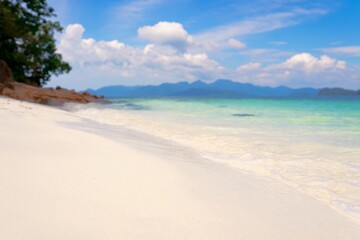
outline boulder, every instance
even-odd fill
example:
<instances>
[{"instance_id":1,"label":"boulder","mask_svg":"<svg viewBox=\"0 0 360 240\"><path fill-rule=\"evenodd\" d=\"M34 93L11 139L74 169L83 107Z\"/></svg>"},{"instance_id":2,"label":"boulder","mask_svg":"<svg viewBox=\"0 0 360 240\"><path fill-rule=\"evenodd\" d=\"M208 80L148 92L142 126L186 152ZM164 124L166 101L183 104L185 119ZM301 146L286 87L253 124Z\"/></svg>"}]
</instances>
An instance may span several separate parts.
<instances>
[{"instance_id":1,"label":"boulder","mask_svg":"<svg viewBox=\"0 0 360 240\"><path fill-rule=\"evenodd\" d=\"M0 83L9 82L14 81L12 72L10 68L9 68L7 64L4 60L0 60Z\"/></svg>"},{"instance_id":2,"label":"boulder","mask_svg":"<svg viewBox=\"0 0 360 240\"><path fill-rule=\"evenodd\" d=\"M42 88L14 81L11 69L8 66L4 60L0 60L0 95L2 95L19 100L51 105L61 105L67 102L87 103L91 102L95 102L108 103L102 96L98 96L90 94L86 92L82 93L79 93L73 90L68 90L60 87L56 87L56 89L50 88Z\"/></svg>"},{"instance_id":3,"label":"boulder","mask_svg":"<svg viewBox=\"0 0 360 240\"><path fill-rule=\"evenodd\" d=\"M11 98L38 103L50 105L61 105L67 102L87 103L92 102L100 102L104 103L108 102L101 97L87 93L78 93L73 90L69 90L62 88L52 89L54 88L44 88L36 87L13 81L15 82L9 82L3 83L2 90L0 87L0 94Z\"/></svg>"}]
</instances>

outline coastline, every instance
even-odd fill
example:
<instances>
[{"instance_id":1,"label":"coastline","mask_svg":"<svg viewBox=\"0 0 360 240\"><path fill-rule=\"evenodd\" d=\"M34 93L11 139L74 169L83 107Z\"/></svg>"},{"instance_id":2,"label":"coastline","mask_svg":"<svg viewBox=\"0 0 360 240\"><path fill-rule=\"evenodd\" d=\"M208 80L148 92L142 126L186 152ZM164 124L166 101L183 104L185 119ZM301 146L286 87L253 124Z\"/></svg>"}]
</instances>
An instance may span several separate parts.
<instances>
[{"instance_id":1,"label":"coastline","mask_svg":"<svg viewBox=\"0 0 360 240\"><path fill-rule=\"evenodd\" d=\"M154 145L150 147L138 139L131 139L133 145L121 140L123 136L115 135L111 136L110 132L84 120L74 114L58 109L4 98L0 98L0 142L1 150L0 213L3 217L0 223L0 235L7 239L186 239L360 239L360 226L329 207L289 187L277 182L273 182L238 173L231 169L209 162L192 161L190 156L174 156L165 148L154 154ZM135 145L143 144L142 148Z\"/></svg>"}]
</instances>

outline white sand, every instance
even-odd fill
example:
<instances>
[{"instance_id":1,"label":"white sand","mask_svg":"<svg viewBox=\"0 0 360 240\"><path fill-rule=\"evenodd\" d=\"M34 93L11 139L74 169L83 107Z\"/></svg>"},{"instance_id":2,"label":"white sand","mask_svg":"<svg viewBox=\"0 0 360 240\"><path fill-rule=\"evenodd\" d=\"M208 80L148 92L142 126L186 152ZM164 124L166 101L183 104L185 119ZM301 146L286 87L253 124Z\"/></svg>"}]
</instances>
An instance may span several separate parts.
<instances>
[{"instance_id":1,"label":"white sand","mask_svg":"<svg viewBox=\"0 0 360 240\"><path fill-rule=\"evenodd\" d=\"M68 240L173 239L223 239L266 240L270 239L329 240L360 239L360 229L358 225L326 206L296 191L281 184L254 178L211 163L182 160L177 161L134 148L125 143L108 137L64 127L64 123L89 124L72 114L58 109L0 98L0 239L13 240Z\"/></svg>"}]
</instances>

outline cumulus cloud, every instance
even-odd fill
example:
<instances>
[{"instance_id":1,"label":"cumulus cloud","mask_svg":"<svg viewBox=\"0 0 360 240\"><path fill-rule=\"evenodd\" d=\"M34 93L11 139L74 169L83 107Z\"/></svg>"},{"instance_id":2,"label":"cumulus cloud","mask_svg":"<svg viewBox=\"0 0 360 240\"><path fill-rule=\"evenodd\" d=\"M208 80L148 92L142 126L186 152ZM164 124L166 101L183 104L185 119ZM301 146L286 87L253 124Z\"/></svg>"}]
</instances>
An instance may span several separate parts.
<instances>
[{"instance_id":1,"label":"cumulus cloud","mask_svg":"<svg viewBox=\"0 0 360 240\"><path fill-rule=\"evenodd\" d=\"M161 45L149 44L144 47L133 47L116 40L110 41L97 41L91 38L84 38L83 34L85 30L83 26L79 24L72 24L67 26L64 32L59 38L58 50L63 56L65 60L70 62L74 66L75 71L80 69L87 74L81 77L92 78L98 77L98 81L107 81L97 76L103 74L108 75L111 73L113 77L138 79L145 78L149 81L153 80L158 82L162 81L166 81L205 79L213 79L217 74L223 70L223 67L205 53L199 53L195 54L180 52L175 49L164 47ZM177 43L173 39L166 34L160 34L162 43L170 44ZM184 36L180 31L175 39L178 39ZM99 82L98 86L109 84L108 82L104 83ZM157 36L149 34L148 37Z\"/></svg>"},{"instance_id":2,"label":"cumulus cloud","mask_svg":"<svg viewBox=\"0 0 360 240\"><path fill-rule=\"evenodd\" d=\"M82 36L85 30L83 26L79 24L72 24L66 27L64 34L60 38L58 49L63 54L67 61L75 62L81 65L89 62L100 61L113 60L116 53L120 53L124 51L126 47L125 44L120 42L116 40L110 41L100 41L98 42L91 38L84 39Z\"/></svg>"},{"instance_id":3,"label":"cumulus cloud","mask_svg":"<svg viewBox=\"0 0 360 240\"><path fill-rule=\"evenodd\" d=\"M354 75L354 68L348 68L345 61L338 60L325 55L318 57L308 53L300 53L294 55L283 62L271 64L264 66L257 62L240 65L237 69L237 79L243 81L251 81L259 84L276 86L281 85L285 85L295 87L307 87L311 86L315 87L332 86L349 86L360 85L359 76Z\"/></svg>"},{"instance_id":4,"label":"cumulus cloud","mask_svg":"<svg viewBox=\"0 0 360 240\"><path fill-rule=\"evenodd\" d=\"M341 61L331 58L326 55L321 56L320 58L316 58L316 57L308 53L300 53L302 54L297 54L293 56L284 62L279 64L275 64L269 67L271 69L291 69L311 74L312 73L322 72L326 70L331 70L329 71L338 70L346 69L346 65L345 61Z\"/></svg>"},{"instance_id":5,"label":"cumulus cloud","mask_svg":"<svg viewBox=\"0 0 360 240\"><path fill-rule=\"evenodd\" d=\"M174 22L159 22L152 26L145 26L138 29L138 35L142 38L154 43L162 45L168 45L181 52L185 52L186 49L193 43L193 39L187 32L182 25L182 24Z\"/></svg>"},{"instance_id":6,"label":"cumulus cloud","mask_svg":"<svg viewBox=\"0 0 360 240\"><path fill-rule=\"evenodd\" d=\"M146 60L143 64L151 69L160 69L167 72L170 72L181 77L188 79L213 79L218 73L224 69L224 68L215 61L208 57L208 55L204 53L198 54L181 53L173 52L168 49L153 45L149 45L144 48L145 58Z\"/></svg>"},{"instance_id":7,"label":"cumulus cloud","mask_svg":"<svg viewBox=\"0 0 360 240\"><path fill-rule=\"evenodd\" d=\"M245 44L242 42L236 39L232 38L227 41L229 42L227 42L229 47L235 49L241 49L246 48L246 44Z\"/></svg>"},{"instance_id":8,"label":"cumulus cloud","mask_svg":"<svg viewBox=\"0 0 360 240\"><path fill-rule=\"evenodd\" d=\"M309 53L299 53L288 56L273 51L266 51L266 49L250 49L239 51L249 54L248 57L256 59L242 65L235 69L225 68L212 58L205 52L196 52L191 49L185 52L179 50L177 45L168 46L171 42L165 33L161 41L155 38L148 44L143 47L134 47L117 40L109 41L100 41L90 38L83 38L85 28L79 24L67 25L64 33L58 37L58 50L63 56L66 61L70 62L74 69L70 75L63 77L63 82L51 81L55 85L60 84L66 87L75 87L82 90L89 86L96 87L117 84L155 84L163 82L174 82L186 80L214 80L220 78L227 78L239 81L272 86L284 85L294 87L312 87L337 86L353 88L360 88L360 67L347 66L346 62L325 55L321 56L315 56ZM185 30L176 37L186 41L188 35ZM264 56L272 56L272 62L268 62ZM273 63L278 58L284 59L287 59ZM64 81L72 78L72 82Z\"/></svg>"}]
</instances>

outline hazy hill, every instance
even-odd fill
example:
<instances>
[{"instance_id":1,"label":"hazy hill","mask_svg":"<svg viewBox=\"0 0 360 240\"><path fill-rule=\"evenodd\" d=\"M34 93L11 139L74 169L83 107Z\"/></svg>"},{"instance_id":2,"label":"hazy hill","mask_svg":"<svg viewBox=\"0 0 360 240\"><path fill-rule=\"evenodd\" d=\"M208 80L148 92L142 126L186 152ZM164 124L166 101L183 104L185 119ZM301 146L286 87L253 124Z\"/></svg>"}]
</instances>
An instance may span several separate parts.
<instances>
[{"instance_id":1,"label":"hazy hill","mask_svg":"<svg viewBox=\"0 0 360 240\"><path fill-rule=\"evenodd\" d=\"M196 81L192 83L185 82L173 83L165 83L155 86L151 85L145 86L110 86L101 88L96 90L88 89L87 91L93 94L102 95L106 97L157 97L174 96L181 97L179 96L190 97L311 97L316 96L319 90L311 88L305 88L295 89L282 86L273 88L271 87L266 87L258 86L248 83L241 83L228 80L218 80L212 83L207 83L200 81Z\"/></svg>"},{"instance_id":2,"label":"hazy hill","mask_svg":"<svg viewBox=\"0 0 360 240\"><path fill-rule=\"evenodd\" d=\"M339 88L322 88L324 89L320 89L318 93L319 96L360 96L360 90L354 91L355 90L350 90Z\"/></svg>"}]
</instances>

